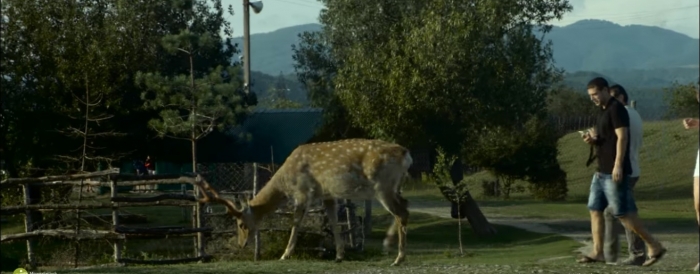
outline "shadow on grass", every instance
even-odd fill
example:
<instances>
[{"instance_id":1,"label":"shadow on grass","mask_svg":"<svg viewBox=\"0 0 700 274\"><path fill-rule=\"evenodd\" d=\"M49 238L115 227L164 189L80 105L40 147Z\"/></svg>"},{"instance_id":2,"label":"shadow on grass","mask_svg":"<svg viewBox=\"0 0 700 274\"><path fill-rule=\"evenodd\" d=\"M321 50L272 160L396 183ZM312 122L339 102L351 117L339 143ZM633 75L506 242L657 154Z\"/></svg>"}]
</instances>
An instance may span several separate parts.
<instances>
[{"instance_id":1,"label":"shadow on grass","mask_svg":"<svg viewBox=\"0 0 700 274\"><path fill-rule=\"evenodd\" d=\"M417 213L412 213L409 219L407 238L410 248L408 249L415 249L434 248L437 246L455 246L458 242L458 224L456 220L440 218L425 214ZM531 232L510 226L494 225L498 232L496 235L485 237L478 236L473 231L466 220L462 224L462 235L463 243L471 248L486 247L492 248L528 245L540 245L564 240L568 240L563 236ZM386 229L377 229L381 227L389 227L392 217L389 215L374 216L375 227L377 227L370 236L370 239L375 242L381 242L384 238L386 234Z\"/></svg>"}]
</instances>

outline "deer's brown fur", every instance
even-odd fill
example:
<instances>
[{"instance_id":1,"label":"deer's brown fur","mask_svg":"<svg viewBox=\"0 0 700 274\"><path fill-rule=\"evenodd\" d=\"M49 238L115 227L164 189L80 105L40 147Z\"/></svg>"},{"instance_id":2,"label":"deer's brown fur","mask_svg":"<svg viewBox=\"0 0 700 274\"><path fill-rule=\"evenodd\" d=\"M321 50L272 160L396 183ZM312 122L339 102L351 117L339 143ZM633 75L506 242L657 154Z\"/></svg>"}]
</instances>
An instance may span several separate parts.
<instances>
[{"instance_id":1,"label":"deer's brown fur","mask_svg":"<svg viewBox=\"0 0 700 274\"><path fill-rule=\"evenodd\" d=\"M386 234L385 249L391 243L396 232L398 232L398 255L392 265L397 265L405 259L406 227L409 214L407 209L408 203L399 193L399 185L413 162L408 149L396 144L379 140L361 139L349 139L340 141L306 144L296 148L260 192L241 209L237 209L231 201L219 198L215 191L211 197L204 192L204 197L200 202L218 202L226 205L229 213L237 219L239 245L245 247L252 239L258 223L266 215L273 212L290 198L294 203L294 220L288 245L280 260L287 259L292 254L296 244L298 228L310 204L316 199L322 199L331 225L333 229L336 248L336 261L342 261L344 254L344 245L337 222L337 199L371 200L376 198L395 218L394 223ZM207 185L203 185L204 190L212 190Z\"/></svg>"}]
</instances>

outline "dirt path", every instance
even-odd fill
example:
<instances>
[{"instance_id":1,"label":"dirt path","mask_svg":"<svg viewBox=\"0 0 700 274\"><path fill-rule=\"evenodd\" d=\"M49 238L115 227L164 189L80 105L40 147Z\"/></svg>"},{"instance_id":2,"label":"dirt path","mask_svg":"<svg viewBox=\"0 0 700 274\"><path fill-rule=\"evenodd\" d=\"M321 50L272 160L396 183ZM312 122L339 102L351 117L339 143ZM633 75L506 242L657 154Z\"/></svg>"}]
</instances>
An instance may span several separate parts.
<instances>
[{"instance_id":1,"label":"dirt path","mask_svg":"<svg viewBox=\"0 0 700 274\"><path fill-rule=\"evenodd\" d=\"M494 224L510 226L537 233L554 234L559 234L572 239L585 245L577 250L579 252L585 252L591 249L590 232L586 233L585 231L564 231L553 228L556 227L576 227L580 226L579 222L567 220L553 219L532 219L505 217L498 216L494 217L487 216L487 218L491 224ZM412 211L431 215L443 218L450 218L450 207L424 207L416 206L411 208ZM561 259L572 258L573 255L570 256L542 259L546 261L556 259Z\"/></svg>"},{"instance_id":2,"label":"dirt path","mask_svg":"<svg viewBox=\"0 0 700 274\"><path fill-rule=\"evenodd\" d=\"M576 251L585 254L590 252L592 248L592 244L590 236L590 223L586 220L546 219L515 218L510 216L495 216L491 215L486 217L491 224L505 225L515 227L529 231L539 233L546 233L550 234L555 233L572 239L584 245ZM652 230L654 237L658 238L669 251L669 255L676 257L675 260L683 262L692 262L697 260L698 256L698 251L697 232L681 232L665 229L662 231L656 230ZM450 208L447 206L442 206L428 205L414 202L411 207L411 211L423 213L444 218L451 218L450 213ZM542 259L538 262L544 262L556 260L572 259L576 254ZM620 235L622 241L624 241L624 235ZM627 249L623 247L622 250Z\"/></svg>"}]
</instances>

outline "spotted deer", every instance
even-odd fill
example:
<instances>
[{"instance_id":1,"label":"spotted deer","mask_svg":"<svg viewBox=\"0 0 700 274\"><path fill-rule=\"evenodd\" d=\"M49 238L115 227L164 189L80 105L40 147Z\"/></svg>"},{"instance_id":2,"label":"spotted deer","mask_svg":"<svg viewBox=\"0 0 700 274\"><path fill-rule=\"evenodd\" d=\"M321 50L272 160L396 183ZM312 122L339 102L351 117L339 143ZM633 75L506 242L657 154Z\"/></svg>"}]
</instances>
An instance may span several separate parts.
<instances>
[{"instance_id":1,"label":"spotted deer","mask_svg":"<svg viewBox=\"0 0 700 274\"><path fill-rule=\"evenodd\" d=\"M336 252L336 262L342 262L344 255L344 244L337 221L337 199L371 200L376 198L394 217L394 222L387 232L383 247L387 250L398 233L398 254L392 265L398 265L405 260L406 228L409 214L407 200L400 196L399 187L413 161L408 149L396 144L379 140L361 139L347 139L338 141L307 144L297 147L289 156L278 170L253 199L237 207L231 200L223 199L204 182L198 185L204 197L199 200L200 203L217 202L226 206L228 214L237 219L238 243L243 249L253 238L259 223L263 217L273 212L281 205L292 199L294 206L291 233L286 249L280 260L288 259L293 252L297 241L298 229L311 203L318 198L322 200L330 224L333 229ZM207 190L213 193L207 195Z\"/></svg>"}]
</instances>

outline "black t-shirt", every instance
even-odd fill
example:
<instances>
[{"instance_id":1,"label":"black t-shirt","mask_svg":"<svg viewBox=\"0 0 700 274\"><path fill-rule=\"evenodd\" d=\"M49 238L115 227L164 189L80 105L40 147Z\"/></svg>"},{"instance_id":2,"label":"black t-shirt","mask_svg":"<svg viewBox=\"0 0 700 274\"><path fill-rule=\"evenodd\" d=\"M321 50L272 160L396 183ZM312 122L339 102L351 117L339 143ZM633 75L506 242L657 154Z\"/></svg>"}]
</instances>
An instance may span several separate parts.
<instances>
[{"instance_id":1,"label":"black t-shirt","mask_svg":"<svg viewBox=\"0 0 700 274\"><path fill-rule=\"evenodd\" d=\"M632 169L629 154L629 129L630 123L627 111L623 104L611 97L604 110L602 107L599 116L598 114L596 129L598 135L596 143L597 149L598 167L598 171L605 174L611 174L614 168L617 151L617 136L615 132L615 128L628 127L628 135L625 155L623 161L623 174L628 175L632 174Z\"/></svg>"}]
</instances>

